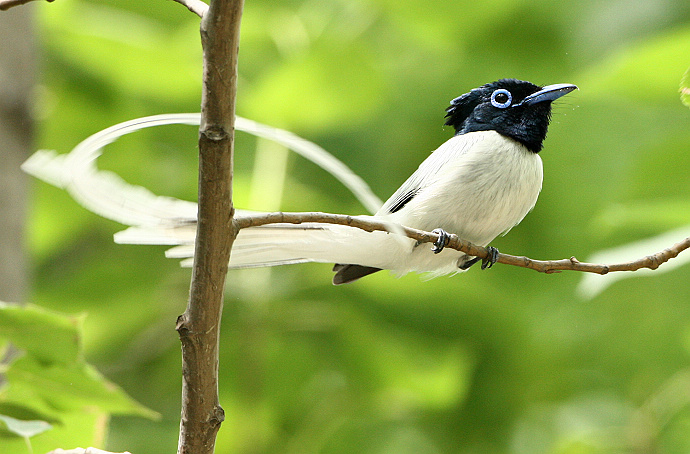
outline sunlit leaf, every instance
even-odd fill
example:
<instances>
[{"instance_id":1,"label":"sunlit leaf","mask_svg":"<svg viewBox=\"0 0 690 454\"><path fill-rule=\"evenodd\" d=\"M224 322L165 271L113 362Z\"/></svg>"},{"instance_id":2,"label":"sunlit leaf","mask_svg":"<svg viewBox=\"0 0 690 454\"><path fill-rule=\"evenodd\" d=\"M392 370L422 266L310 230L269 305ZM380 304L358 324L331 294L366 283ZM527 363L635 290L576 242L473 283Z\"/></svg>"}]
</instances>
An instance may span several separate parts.
<instances>
[{"instance_id":1,"label":"sunlit leaf","mask_svg":"<svg viewBox=\"0 0 690 454\"><path fill-rule=\"evenodd\" d=\"M65 414L59 424L51 424L50 430L32 436L29 441L34 453L39 454L47 453L61 446L65 447L72 446L102 446L104 442L105 426L108 420L107 415L97 412L92 408L85 412ZM0 437L0 452L15 454L28 453L26 439L18 436L8 436L3 433ZM37 424L38 429L43 424Z\"/></svg>"},{"instance_id":2,"label":"sunlit leaf","mask_svg":"<svg viewBox=\"0 0 690 454\"><path fill-rule=\"evenodd\" d=\"M4 422L7 430L21 437L29 438L44 432L48 430L52 429L52 425L45 421L39 420L21 420L4 415L0 415L0 421Z\"/></svg>"}]
</instances>

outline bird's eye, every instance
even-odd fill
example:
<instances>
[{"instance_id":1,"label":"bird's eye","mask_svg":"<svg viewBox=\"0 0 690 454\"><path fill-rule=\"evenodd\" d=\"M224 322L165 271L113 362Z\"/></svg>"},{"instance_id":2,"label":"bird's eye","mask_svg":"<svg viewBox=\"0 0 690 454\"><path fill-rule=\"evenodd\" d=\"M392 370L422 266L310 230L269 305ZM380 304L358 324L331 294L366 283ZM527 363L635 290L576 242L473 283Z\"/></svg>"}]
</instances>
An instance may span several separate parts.
<instances>
[{"instance_id":1,"label":"bird's eye","mask_svg":"<svg viewBox=\"0 0 690 454\"><path fill-rule=\"evenodd\" d=\"M512 95L508 90L504 89L498 89L493 92L491 96L491 102L494 107L501 108L506 108L510 106L512 102Z\"/></svg>"}]
</instances>

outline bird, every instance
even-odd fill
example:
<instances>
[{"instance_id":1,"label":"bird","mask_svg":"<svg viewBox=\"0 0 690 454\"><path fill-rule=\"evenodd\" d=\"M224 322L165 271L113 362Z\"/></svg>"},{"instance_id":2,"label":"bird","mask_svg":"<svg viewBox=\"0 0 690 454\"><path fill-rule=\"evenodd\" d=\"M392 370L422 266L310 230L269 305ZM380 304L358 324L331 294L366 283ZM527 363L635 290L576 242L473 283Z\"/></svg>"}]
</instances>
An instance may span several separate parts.
<instances>
[{"instance_id":1,"label":"bird","mask_svg":"<svg viewBox=\"0 0 690 454\"><path fill-rule=\"evenodd\" d=\"M374 215L361 217L436 233L439 239L430 247L403 236L381 231L368 232L349 226L322 223L272 224L240 229L231 251L229 269L261 267L311 262L335 263L333 281L335 285L350 283L381 270L389 270L398 277L411 272L424 273L429 278L466 271L480 259L445 246L451 234L489 250L489 257L482 260L482 269L490 268L498 259L498 250L487 245L496 237L506 233L521 221L534 207L542 187L543 167L540 155L551 118L552 102L578 88L572 84L537 85L518 79L500 79L474 89L452 100L446 110L445 125L453 127L455 134L430 154ZM131 227L114 235L116 243L177 245L165 252L167 257L184 259L182 264L191 265L193 259L196 217L180 217L168 226ZM252 215L238 210L236 216Z\"/></svg>"}]
</instances>

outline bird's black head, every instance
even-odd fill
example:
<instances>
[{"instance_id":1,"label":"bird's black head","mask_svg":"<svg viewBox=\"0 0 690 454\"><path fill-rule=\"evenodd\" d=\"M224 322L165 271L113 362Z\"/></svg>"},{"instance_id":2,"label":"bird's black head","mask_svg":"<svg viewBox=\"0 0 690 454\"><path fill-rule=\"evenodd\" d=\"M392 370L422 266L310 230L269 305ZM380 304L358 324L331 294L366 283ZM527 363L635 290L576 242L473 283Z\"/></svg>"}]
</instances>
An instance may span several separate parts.
<instances>
[{"instance_id":1,"label":"bird's black head","mask_svg":"<svg viewBox=\"0 0 690 454\"><path fill-rule=\"evenodd\" d=\"M539 152L546 135L551 115L551 102L577 88L571 84L560 84L541 87L528 82L514 79L502 79L472 90L453 100L447 109L446 124L455 127L456 135L477 131L494 130L523 144L534 153Z\"/></svg>"}]
</instances>

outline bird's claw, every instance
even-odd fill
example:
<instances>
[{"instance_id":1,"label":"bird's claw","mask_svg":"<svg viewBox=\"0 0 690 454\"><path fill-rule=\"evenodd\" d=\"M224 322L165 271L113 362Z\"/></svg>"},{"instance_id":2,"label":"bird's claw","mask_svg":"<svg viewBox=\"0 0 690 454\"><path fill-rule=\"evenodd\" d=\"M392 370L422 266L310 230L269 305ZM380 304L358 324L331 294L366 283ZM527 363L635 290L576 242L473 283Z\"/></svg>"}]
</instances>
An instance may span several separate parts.
<instances>
[{"instance_id":1,"label":"bird's claw","mask_svg":"<svg viewBox=\"0 0 690 454\"><path fill-rule=\"evenodd\" d=\"M432 230L432 233L439 235L439 238L434 242L432 247L432 251L436 254L440 253L445 247L448 243L450 239L450 235L442 229L439 228Z\"/></svg>"},{"instance_id":2,"label":"bird's claw","mask_svg":"<svg viewBox=\"0 0 690 454\"><path fill-rule=\"evenodd\" d=\"M491 267L498 261L499 251L495 248L488 245L487 250L489 255L486 258L482 259L482 263L481 268L483 270Z\"/></svg>"},{"instance_id":3,"label":"bird's claw","mask_svg":"<svg viewBox=\"0 0 690 454\"><path fill-rule=\"evenodd\" d=\"M488 246L487 249L488 253L488 257L480 260L482 261L481 269L483 270L492 267L494 263L496 263L498 259L499 252L495 247ZM479 257L474 257L458 267L462 270L467 270L481 259Z\"/></svg>"}]
</instances>

